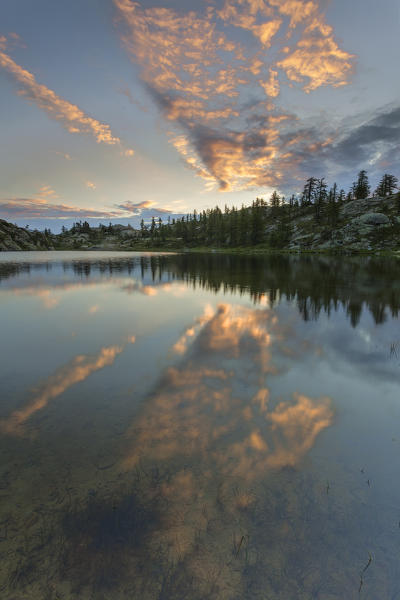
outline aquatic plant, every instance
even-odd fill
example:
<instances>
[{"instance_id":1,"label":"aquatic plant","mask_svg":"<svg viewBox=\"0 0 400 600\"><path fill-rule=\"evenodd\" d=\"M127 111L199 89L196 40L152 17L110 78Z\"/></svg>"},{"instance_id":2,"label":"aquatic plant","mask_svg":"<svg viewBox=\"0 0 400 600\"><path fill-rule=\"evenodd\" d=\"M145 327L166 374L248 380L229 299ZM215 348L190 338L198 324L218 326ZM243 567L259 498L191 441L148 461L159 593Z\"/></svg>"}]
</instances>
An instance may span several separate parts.
<instances>
[{"instance_id":1,"label":"aquatic plant","mask_svg":"<svg viewBox=\"0 0 400 600\"><path fill-rule=\"evenodd\" d=\"M144 550L149 532L155 528L160 520L156 505L156 500L146 502L131 488L122 494L115 493L106 497L92 490L84 504L78 504L64 515L62 526L65 538L65 544L61 550L60 561L61 577L69 579L77 592L88 585L92 590L113 588L123 576L132 561L146 561L146 554Z\"/></svg>"}]
</instances>

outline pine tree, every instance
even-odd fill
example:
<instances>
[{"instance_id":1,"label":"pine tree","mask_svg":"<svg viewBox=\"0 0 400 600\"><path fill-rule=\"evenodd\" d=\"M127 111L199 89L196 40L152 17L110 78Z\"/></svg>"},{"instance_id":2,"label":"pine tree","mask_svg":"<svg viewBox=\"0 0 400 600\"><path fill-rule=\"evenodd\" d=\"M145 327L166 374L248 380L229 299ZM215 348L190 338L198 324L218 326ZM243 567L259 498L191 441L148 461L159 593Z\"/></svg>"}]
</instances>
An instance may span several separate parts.
<instances>
[{"instance_id":1,"label":"pine tree","mask_svg":"<svg viewBox=\"0 0 400 600\"><path fill-rule=\"evenodd\" d=\"M261 242L263 237L264 223L264 210L263 201L256 197L256 201L252 203L251 216L251 241L253 245L257 244Z\"/></svg>"},{"instance_id":2,"label":"pine tree","mask_svg":"<svg viewBox=\"0 0 400 600\"><path fill-rule=\"evenodd\" d=\"M370 186L368 181L367 170L361 170L358 175L357 181L354 186L353 194L355 199L359 200L360 199L364 199L368 197L370 192Z\"/></svg>"},{"instance_id":3,"label":"pine tree","mask_svg":"<svg viewBox=\"0 0 400 600\"><path fill-rule=\"evenodd\" d=\"M296 198L294 194L292 194L289 199L288 207L288 211L289 219L291 219L294 211L296 200Z\"/></svg>"},{"instance_id":4,"label":"pine tree","mask_svg":"<svg viewBox=\"0 0 400 600\"><path fill-rule=\"evenodd\" d=\"M315 190L315 197L314 201L315 217L316 221L320 221L322 216L323 209L327 199L327 185L324 178L320 178L322 179L317 180Z\"/></svg>"},{"instance_id":5,"label":"pine tree","mask_svg":"<svg viewBox=\"0 0 400 600\"><path fill-rule=\"evenodd\" d=\"M154 216L153 215L151 222L150 230L151 236L152 237L154 236L155 228L156 230L156 225Z\"/></svg>"},{"instance_id":6,"label":"pine tree","mask_svg":"<svg viewBox=\"0 0 400 600\"><path fill-rule=\"evenodd\" d=\"M247 245L248 239L248 212L246 208L245 208L243 204L242 206L239 213L239 234L240 244L243 245Z\"/></svg>"},{"instance_id":7,"label":"pine tree","mask_svg":"<svg viewBox=\"0 0 400 600\"><path fill-rule=\"evenodd\" d=\"M396 208L399 215L400 213L400 190L398 193L397 191L396 198Z\"/></svg>"},{"instance_id":8,"label":"pine tree","mask_svg":"<svg viewBox=\"0 0 400 600\"><path fill-rule=\"evenodd\" d=\"M336 182L335 182L330 191L330 194L332 194L333 201L336 202L338 195L338 188Z\"/></svg>"},{"instance_id":9,"label":"pine tree","mask_svg":"<svg viewBox=\"0 0 400 600\"><path fill-rule=\"evenodd\" d=\"M272 216L276 217L279 213L279 208L281 205L281 199L277 191L275 190L272 194L270 198L269 203L271 208L271 212Z\"/></svg>"},{"instance_id":10,"label":"pine tree","mask_svg":"<svg viewBox=\"0 0 400 600\"><path fill-rule=\"evenodd\" d=\"M306 183L304 187L302 196L301 205L304 206L312 204L314 198L316 186L318 181L316 178L312 177L308 179L307 179Z\"/></svg>"},{"instance_id":11,"label":"pine tree","mask_svg":"<svg viewBox=\"0 0 400 600\"><path fill-rule=\"evenodd\" d=\"M335 190L332 188L329 193L328 199L327 210L327 215L329 223L332 227L336 227L339 215L340 208L340 204L338 199L336 199Z\"/></svg>"},{"instance_id":12,"label":"pine tree","mask_svg":"<svg viewBox=\"0 0 400 600\"><path fill-rule=\"evenodd\" d=\"M397 188L398 184L398 180L395 176L388 174L384 174L379 183L375 191L375 195L380 197L384 197L390 195L392 195Z\"/></svg>"}]
</instances>

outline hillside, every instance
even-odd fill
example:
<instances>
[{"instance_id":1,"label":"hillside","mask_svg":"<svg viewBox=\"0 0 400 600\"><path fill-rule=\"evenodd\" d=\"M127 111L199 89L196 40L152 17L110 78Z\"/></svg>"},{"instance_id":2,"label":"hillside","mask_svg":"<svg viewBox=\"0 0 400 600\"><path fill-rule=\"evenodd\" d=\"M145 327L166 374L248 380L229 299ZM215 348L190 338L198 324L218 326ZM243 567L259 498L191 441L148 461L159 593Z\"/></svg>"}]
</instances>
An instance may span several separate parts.
<instances>
[{"instance_id":1,"label":"hillside","mask_svg":"<svg viewBox=\"0 0 400 600\"><path fill-rule=\"evenodd\" d=\"M138 250L155 248L168 250L197 248L248 249L270 250L351 252L368 251L400 251L400 193L391 196L374 197L335 204L334 209L326 206L324 212L317 214L314 205L304 206L290 206L286 204L275 208L257 200L251 207L222 211L218 208L196 215L189 215L170 224L153 223L136 230L130 226L116 225L91 227L86 223L79 223L57 235L46 232L30 231L0 220L0 250L44 250L48 249L69 250Z\"/></svg>"},{"instance_id":2,"label":"hillside","mask_svg":"<svg viewBox=\"0 0 400 600\"><path fill-rule=\"evenodd\" d=\"M37 231L32 231L19 227L4 220L0 219L0 251L36 250L47 250L54 249L54 236L48 236L41 232Z\"/></svg>"},{"instance_id":3,"label":"hillside","mask_svg":"<svg viewBox=\"0 0 400 600\"><path fill-rule=\"evenodd\" d=\"M355 251L364 250L400 250L400 213L398 205L399 199L395 196L383 198L376 197L360 200L354 200L344 204L339 208L336 225L323 224L316 223L312 209L308 215L303 215L293 220L293 226L288 245L288 249L308 250L338 250L342 248Z\"/></svg>"}]
</instances>

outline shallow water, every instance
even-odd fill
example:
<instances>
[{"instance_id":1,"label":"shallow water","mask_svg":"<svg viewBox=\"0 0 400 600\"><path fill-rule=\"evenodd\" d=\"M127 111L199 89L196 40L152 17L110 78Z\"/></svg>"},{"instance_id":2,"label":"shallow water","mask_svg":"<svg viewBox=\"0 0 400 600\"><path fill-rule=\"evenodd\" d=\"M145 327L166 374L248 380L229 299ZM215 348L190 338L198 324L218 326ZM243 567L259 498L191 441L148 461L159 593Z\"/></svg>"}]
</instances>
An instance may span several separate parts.
<instances>
[{"instance_id":1,"label":"shallow water","mask_svg":"<svg viewBox=\"0 0 400 600\"><path fill-rule=\"evenodd\" d=\"M238 599L400 599L400 401L400 261L388 258L248 257L217 255L170 255L92 252L0 253L1 385L0 426L0 597L6 600Z\"/></svg>"}]
</instances>

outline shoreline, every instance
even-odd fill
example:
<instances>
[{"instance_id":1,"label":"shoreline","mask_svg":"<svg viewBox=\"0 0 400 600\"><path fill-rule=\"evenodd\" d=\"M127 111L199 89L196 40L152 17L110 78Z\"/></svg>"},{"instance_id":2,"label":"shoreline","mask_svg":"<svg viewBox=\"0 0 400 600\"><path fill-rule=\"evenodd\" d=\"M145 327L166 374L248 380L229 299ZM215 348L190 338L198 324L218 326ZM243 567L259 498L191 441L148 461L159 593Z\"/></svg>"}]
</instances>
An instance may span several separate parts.
<instances>
[{"instance_id":1,"label":"shoreline","mask_svg":"<svg viewBox=\"0 0 400 600\"><path fill-rule=\"evenodd\" d=\"M281 248L277 249L261 247L243 247L225 248L203 247L166 248L153 246L149 247L145 246L141 246L137 248L123 248L119 247L115 248L64 248L42 249L1 250L0 254L5 254L15 252L102 252L122 252L127 253L142 252L170 254L210 254L253 255L259 256L266 255L276 255L280 254L291 255L315 255L338 256L388 256L400 258L400 249L364 249L338 248L320 249L316 248L312 249L289 249Z\"/></svg>"}]
</instances>

